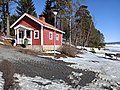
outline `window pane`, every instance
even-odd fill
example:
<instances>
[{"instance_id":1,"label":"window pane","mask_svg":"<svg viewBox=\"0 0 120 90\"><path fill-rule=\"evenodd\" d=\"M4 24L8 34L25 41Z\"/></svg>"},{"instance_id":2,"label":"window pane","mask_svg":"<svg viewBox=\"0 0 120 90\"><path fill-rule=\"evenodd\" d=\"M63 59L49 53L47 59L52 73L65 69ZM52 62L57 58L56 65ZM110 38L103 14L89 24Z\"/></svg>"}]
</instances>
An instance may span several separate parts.
<instances>
[{"instance_id":1,"label":"window pane","mask_svg":"<svg viewBox=\"0 0 120 90\"><path fill-rule=\"evenodd\" d=\"M39 39L39 31L37 30L35 31L34 32L34 39Z\"/></svg>"},{"instance_id":2,"label":"window pane","mask_svg":"<svg viewBox=\"0 0 120 90\"><path fill-rule=\"evenodd\" d=\"M52 39L52 33L50 31L49 35L49 39L53 40Z\"/></svg>"},{"instance_id":3,"label":"window pane","mask_svg":"<svg viewBox=\"0 0 120 90\"><path fill-rule=\"evenodd\" d=\"M35 37L38 37L38 32L35 32Z\"/></svg>"},{"instance_id":4,"label":"window pane","mask_svg":"<svg viewBox=\"0 0 120 90\"><path fill-rule=\"evenodd\" d=\"M57 33L56 38L56 40L59 40L59 35Z\"/></svg>"},{"instance_id":5,"label":"window pane","mask_svg":"<svg viewBox=\"0 0 120 90\"><path fill-rule=\"evenodd\" d=\"M52 34L50 32L50 38L52 38Z\"/></svg>"}]
</instances>

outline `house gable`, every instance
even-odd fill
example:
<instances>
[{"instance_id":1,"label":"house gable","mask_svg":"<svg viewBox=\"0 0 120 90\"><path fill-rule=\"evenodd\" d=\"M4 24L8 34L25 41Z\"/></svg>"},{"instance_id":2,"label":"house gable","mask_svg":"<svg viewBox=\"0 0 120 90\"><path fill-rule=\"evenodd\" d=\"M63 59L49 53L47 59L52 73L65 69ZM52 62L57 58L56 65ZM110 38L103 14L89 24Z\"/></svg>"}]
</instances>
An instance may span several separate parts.
<instances>
[{"instance_id":1,"label":"house gable","mask_svg":"<svg viewBox=\"0 0 120 90\"><path fill-rule=\"evenodd\" d=\"M40 25L29 18L25 16L25 17L20 20L15 26L20 25L22 25L26 27L31 28L34 30L40 30Z\"/></svg>"},{"instance_id":2,"label":"house gable","mask_svg":"<svg viewBox=\"0 0 120 90\"><path fill-rule=\"evenodd\" d=\"M24 14L14 23L9 27L12 28L18 23L18 22L22 20L25 16L32 20L38 24L39 24L54 31L57 31L61 33L66 33L62 31L47 23L37 18L26 13Z\"/></svg>"}]
</instances>

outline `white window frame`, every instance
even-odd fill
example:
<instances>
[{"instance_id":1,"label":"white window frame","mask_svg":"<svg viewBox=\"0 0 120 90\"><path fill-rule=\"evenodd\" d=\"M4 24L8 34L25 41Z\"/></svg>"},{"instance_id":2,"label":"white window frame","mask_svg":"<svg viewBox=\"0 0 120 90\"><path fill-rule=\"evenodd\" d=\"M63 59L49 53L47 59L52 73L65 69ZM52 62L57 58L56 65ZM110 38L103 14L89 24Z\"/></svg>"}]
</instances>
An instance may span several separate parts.
<instances>
[{"instance_id":1,"label":"white window frame","mask_svg":"<svg viewBox=\"0 0 120 90\"><path fill-rule=\"evenodd\" d=\"M39 30L35 30L34 33L34 39L39 39ZM37 32L38 33L38 37L35 37L35 33Z\"/></svg>"},{"instance_id":2,"label":"white window frame","mask_svg":"<svg viewBox=\"0 0 120 90\"><path fill-rule=\"evenodd\" d=\"M56 40L59 40L59 34L56 34Z\"/></svg>"},{"instance_id":3,"label":"white window frame","mask_svg":"<svg viewBox=\"0 0 120 90\"><path fill-rule=\"evenodd\" d=\"M53 33L51 32L49 32L49 40L52 40L53 38ZM52 36L50 38L50 33Z\"/></svg>"}]
</instances>

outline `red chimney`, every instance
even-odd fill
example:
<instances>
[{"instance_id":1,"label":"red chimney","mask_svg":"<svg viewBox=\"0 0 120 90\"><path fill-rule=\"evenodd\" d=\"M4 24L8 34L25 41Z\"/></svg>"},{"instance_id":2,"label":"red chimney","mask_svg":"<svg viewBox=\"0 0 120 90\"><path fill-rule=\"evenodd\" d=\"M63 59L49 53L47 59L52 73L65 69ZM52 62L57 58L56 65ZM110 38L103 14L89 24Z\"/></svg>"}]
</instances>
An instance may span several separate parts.
<instances>
[{"instance_id":1,"label":"red chimney","mask_svg":"<svg viewBox=\"0 0 120 90\"><path fill-rule=\"evenodd\" d=\"M44 16L40 16L40 20L41 20L45 22L45 17Z\"/></svg>"}]
</instances>

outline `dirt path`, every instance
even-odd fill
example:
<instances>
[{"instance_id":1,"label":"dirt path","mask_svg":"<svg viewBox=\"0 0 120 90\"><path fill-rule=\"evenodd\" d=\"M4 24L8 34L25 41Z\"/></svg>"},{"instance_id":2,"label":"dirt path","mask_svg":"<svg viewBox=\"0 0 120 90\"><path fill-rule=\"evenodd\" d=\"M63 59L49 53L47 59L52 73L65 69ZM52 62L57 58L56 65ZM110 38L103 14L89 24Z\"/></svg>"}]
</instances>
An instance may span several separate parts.
<instances>
[{"instance_id":1,"label":"dirt path","mask_svg":"<svg viewBox=\"0 0 120 90\"><path fill-rule=\"evenodd\" d=\"M72 68L67 66L68 65L70 65L70 63L66 63L62 61L57 61L55 60L42 58L26 54L21 53L12 48L6 47L4 47L0 46L0 61L3 60L8 60L14 63L14 64L16 68L16 73L23 74L27 76L33 77L38 76L42 77L43 78L51 80L60 80L60 79L64 81L70 85L75 88L79 85L81 86L85 86L87 84L92 82L95 78L95 73L91 71L87 71L75 69ZM82 73L82 75L78 77L73 74L73 72L76 73ZM74 79L72 79L69 77L71 74ZM78 82L73 82L75 80ZM0 69L1 71L1 66Z\"/></svg>"}]
</instances>

